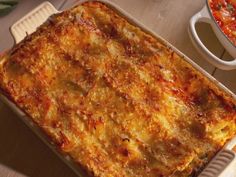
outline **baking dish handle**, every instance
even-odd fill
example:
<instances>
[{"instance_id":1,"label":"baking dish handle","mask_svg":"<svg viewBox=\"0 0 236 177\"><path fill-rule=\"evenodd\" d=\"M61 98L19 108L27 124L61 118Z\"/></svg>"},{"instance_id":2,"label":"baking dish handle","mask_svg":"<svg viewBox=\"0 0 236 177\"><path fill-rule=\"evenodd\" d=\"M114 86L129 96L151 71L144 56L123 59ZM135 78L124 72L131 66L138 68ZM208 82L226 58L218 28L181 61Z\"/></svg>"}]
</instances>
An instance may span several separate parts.
<instances>
[{"instance_id":1,"label":"baking dish handle","mask_svg":"<svg viewBox=\"0 0 236 177\"><path fill-rule=\"evenodd\" d=\"M50 2L46 1L45 1L20 19L11 26L10 31L15 41L15 43L19 43L22 40L28 35L34 32L37 28L38 27L46 21L49 16L58 12L57 10Z\"/></svg>"},{"instance_id":2,"label":"baking dish handle","mask_svg":"<svg viewBox=\"0 0 236 177\"><path fill-rule=\"evenodd\" d=\"M225 145L223 149L219 152L217 154L206 167L199 176L200 177L235 177L236 175L236 150L235 152L236 144L236 137L234 137L230 142Z\"/></svg>"},{"instance_id":3,"label":"baking dish handle","mask_svg":"<svg viewBox=\"0 0 236 177\"><path fill-rule=\"evenodd\" d=\"M192 17L190 21L189 32L190 37L193 43L197 49L210 63L219 68L225 70L229 70L236 69L236 59L235 59L231 61L225 61L221 59L216 56L203 44L196 31L196 30L195 26L197 22L205 22L210 24L213 23L213 22L209 13L209 11L207 7L207 5L205 5L203 9Z\"/></svg>"}]
</instances>

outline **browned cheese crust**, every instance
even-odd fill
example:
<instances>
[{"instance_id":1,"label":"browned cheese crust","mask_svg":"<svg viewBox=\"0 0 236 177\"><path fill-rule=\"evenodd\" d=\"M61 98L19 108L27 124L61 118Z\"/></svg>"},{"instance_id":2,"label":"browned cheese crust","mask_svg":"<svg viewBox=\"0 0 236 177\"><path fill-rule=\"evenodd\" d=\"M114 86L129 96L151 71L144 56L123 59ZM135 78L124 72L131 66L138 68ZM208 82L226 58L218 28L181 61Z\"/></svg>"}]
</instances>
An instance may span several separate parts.
<instances>
[{"instance_id":1,"label":"browned cheese crust","mask_svg":"<svg viewBox=\"0 0 236 177\"><path fill-rule=\"evenodd\" d=\"M77 163L93 176L110 177L118 177L127 176L138 177L177 176L182 177L191 175L197 170L201 169L214 155L236 132L236 105L232 98L222 91L195 69L180 56L170 49L158 39L130 23L106 5L99 2L87 2L52 17L34 33L27 38L2 57L0 69L0 87L4 94L18 105L51 139L62 153L66 153Z\"/></svg>"}]
</instances>

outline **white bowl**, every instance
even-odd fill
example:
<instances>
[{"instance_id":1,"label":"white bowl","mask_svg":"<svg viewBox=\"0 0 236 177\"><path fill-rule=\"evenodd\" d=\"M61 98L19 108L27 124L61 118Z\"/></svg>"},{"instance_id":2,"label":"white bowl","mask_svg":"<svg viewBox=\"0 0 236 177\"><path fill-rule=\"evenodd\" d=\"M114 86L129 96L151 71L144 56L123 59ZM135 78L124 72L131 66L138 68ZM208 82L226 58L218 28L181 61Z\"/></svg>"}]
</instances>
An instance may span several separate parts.
<instances>
[{"instance_id":1,"label":"white bowl","mask_svg":"<svg viewBox=\"0 0 236 177\"><path fill-rule=\"evenodd\" d=\"M229 70L236 69L236 47L222 31L221 29L215 20L211 12L210 6L209 5L208 0L206 0L206 3L202 10L193 16L190 21L189 30L189 34L192 41L194 45L201 54L211 63L215 66L221 69L225 70ZM225 61L221 59L216 56L203 44L196 31L196 30L195 26L197 22L205 22L210 24L217 37L221 43L224 47L234 59L230 61Z\"/></svg>"}]
</instances>

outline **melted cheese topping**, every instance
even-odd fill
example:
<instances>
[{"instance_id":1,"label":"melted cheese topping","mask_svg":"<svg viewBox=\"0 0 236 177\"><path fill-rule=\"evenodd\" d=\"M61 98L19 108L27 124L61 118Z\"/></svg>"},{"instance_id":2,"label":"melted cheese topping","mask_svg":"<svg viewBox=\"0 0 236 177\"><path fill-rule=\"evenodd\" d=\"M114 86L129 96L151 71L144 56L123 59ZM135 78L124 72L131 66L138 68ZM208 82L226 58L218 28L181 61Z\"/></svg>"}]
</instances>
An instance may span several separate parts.
<instances>
[{"instance_id":1,"label":"melted cheese topping","mask_svg":"<svg viewBox=\"0 0 236 177\"><path fill-rule=\"evenodd\" d=\"M11 99L41 127L61 150L70 156L93 176L107 177L112 176L152 177L163 176L189 176L205 165L224 144L228 140L236 133L236 115L235 102L194 69L177 54L163 44L162 42L129 23L104 4L97 2L88 2L56 15L51 18L33 34L28 37L3 57L0 69L0 86L6 95Z\"/></svg>"}]
</instances>

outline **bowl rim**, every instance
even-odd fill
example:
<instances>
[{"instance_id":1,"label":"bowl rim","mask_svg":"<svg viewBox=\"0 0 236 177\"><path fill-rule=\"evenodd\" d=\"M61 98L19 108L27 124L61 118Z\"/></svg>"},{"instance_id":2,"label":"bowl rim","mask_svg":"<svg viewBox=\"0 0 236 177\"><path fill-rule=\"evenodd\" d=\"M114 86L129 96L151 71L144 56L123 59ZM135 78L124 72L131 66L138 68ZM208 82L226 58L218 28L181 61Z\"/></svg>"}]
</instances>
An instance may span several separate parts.
<instances>
[{"instance_id":1,"label":"bowl rim","mask_svg":"<svg viewBox=\"0 0 236 177\"><path fill-rule=\"evenodd\" d=\"M214 22L219 29L220 31L223 35L234 48L236 48L236 46L225 33L224 33L219 25L216 20L212 13L212 10L210 6L210 2L211 0L206 0L206 2L208 10L210 13L209 13ZM212 0L213 1L215 0Z\"/></svg>"}]
</instances>

